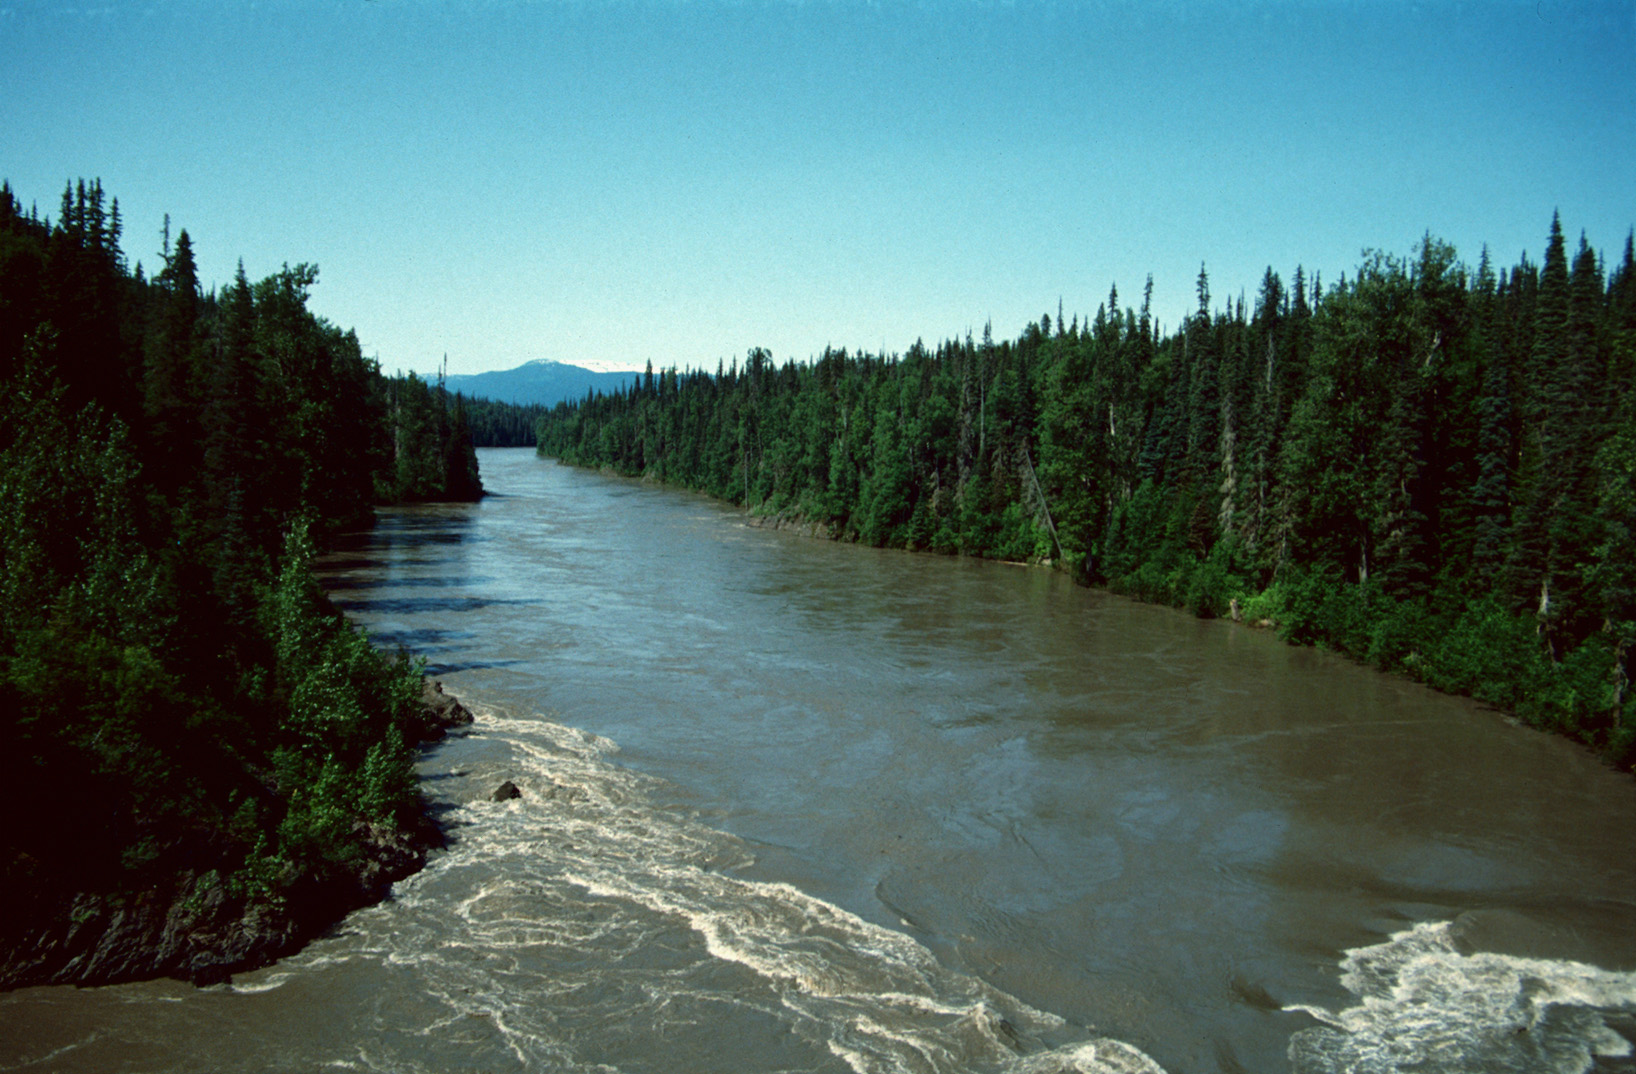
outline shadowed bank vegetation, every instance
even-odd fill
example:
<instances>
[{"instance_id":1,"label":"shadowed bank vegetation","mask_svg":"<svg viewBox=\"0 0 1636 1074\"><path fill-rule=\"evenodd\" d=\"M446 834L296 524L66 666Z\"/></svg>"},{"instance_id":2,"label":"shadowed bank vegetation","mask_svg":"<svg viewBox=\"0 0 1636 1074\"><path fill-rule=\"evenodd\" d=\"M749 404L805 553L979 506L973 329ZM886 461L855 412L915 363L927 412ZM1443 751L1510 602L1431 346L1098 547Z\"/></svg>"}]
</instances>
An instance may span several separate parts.
<instances>
[{"instance_id":1,"label":"shadowed bank vegetation","mask_svg":"<svg viewBox=\"0 0 1636 1074\"><path fill-rule=\"evenodd\" d=\"M1201 269L1197 310L1170 334L1153 323L1148 288L1139 309L1121 305L1117 290L1085 321L1046 314L1011 341L958 339L892 356L828 350L811 363L776 365L762 349L714 373L649 370L625 391L558 406L538 423L540 453L685 486L845 539L917 550L1056 563L1082 581L1209 616L1234 615L1274 625L1289 641L1323 645L1455 693L1469 694L1590 744L1626 770L1636 763L1636 699L1629 690L1636 633L1636 273L1630 238L1611 268L1581 239L1573 251L1553 218L1542 263L1496 269L1485 250L1474 269L1429 235L1408 260L1375 251L1328 289L1298 268L1288 283L1269 267L1254 298L1215 305Z\"/></svg>"},{"instance_id":2,"label":"shadowed bank vegetation","mask_svg":"<svg viewBox=\"0 0 1636 1074\"><path fill-rule=\"evenodd\" d=\"M162 269L150 278L121 254L119 203L106 201L99 182L65 189L55 222L24 211L8 186L0 190L0 688L4 689L0 870L10 909L0 925L0 984L50 980L99 981L166 972L203 978L282 953L412 868L436 833L426 821L410 764L423 727L419 664L377 652L330 607L308 571L316 540L368 520L375 502L480 496L476 462L459 405L414 377L384 378L355 338L306 309L317 270L300 264L252 284L242 271L219 293L200 290L189 233L163 236Z\"/></svg>"}]
</instances>

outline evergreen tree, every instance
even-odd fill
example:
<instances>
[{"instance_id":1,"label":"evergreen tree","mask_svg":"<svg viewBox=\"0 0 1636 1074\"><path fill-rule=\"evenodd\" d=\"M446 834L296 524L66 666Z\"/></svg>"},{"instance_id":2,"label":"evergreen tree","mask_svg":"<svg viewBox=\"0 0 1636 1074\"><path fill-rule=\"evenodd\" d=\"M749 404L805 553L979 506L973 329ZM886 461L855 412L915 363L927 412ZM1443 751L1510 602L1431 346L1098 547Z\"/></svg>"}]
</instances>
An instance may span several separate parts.
<instances>
[{"instance_id":1,"label":"evergreen tree","mask_svg":"<svg viewBox=\"0 0 1636 1074\"><path fill-rule=\"evenodd\" d=\"M171 489L179 488L198 465L193 450L200 440L197 419L202 395L196 375L196 330L200 300L196 266L188 231L182 229L164 270L155 278L162 291L153 328L149 331L144 378L144 411L161 472L156 475Z\"/></svg>"},{"instance_id":2,"label":"evergreen tree","mask_svg":"<svg viewBox=\"0 0 1636 1074\"><path fill-rule=\"evenodd\" d=\"M1008 341L957 339L897 356L826 351L810 365L773 365L762 351L709 375L643 377L633 390L561 406L542 416L536 434L542 453L702 489L760 512L821 522L835 537L981 556L1062 560L1080 579L1211 615L1249 606L1293 640L1317 642L1515 710L1629 759L1636 756L1636 715L1630 699L1632 556L1630 387L1636 376L1636 236L1609 278L1584 243L1570 265L1557 220L1542 268L1527 261L1497 272L1485 253L1474 275L1428 234L1410 261L1375 253L1329 289L1297 267L1289 289L1269 266L1253 305L1241 296L1216 313L1201 270L1198 307L1172 335L1159 332L1151 318L1151 281L1140 312L1119 309L1116 289L1090 318L1045 315ZM1490 601L1496 579L1510 601Z\"/></svg>"},{"instance_id":3,"label":"evergreen tree","mask_svg":"<svg viewBox=\"0 0 1636 1074\"><path fill-rule=\"evenodd\" d=\"M1511 435L1512 421L1510 342L1499 319L1501 312L1496 281L1485 247L1480 264L1473 298L1482 365L1482 390L1477 402L1479 429L1476 481L1471 494L1475 520L1472 572L1474 578L1491 579L1497 576L1509 535L1510 501L1510 467L1513 451Z\"/></svg>"}]
</instances>

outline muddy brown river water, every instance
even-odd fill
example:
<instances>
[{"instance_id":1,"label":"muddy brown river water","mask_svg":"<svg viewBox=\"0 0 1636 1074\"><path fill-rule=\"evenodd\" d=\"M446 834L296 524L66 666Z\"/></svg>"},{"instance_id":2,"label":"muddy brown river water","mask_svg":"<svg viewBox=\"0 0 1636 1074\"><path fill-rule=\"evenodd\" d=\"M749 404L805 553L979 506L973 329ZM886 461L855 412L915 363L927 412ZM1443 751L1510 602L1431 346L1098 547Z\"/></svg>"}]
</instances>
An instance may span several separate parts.
<instances>
[{"instance_id":1,"label":"muddy brown river water","mask_svg":"<svg viewBox=\"0 0 1636 1074\"><path fill-rule=\"evenodd\" d=\"M421 773L453 840L422 873L297 956L215 988L160 982L95 989L28 989L0 995L0 1071L784 1071L1555 1072L1636 1071L1636 784L1566 741L1511 725L1499 714L1253 630L1085 590L1048 571L847 546L746 526L737 512L697 496L559 466L523 450L480 455L489 500L394 510L323 564L335 600L384 643L407 645L479 713L473 730L427 753ZM504 778L521 786L520 800L488 800Z\"/></svg>"}]
</instances>

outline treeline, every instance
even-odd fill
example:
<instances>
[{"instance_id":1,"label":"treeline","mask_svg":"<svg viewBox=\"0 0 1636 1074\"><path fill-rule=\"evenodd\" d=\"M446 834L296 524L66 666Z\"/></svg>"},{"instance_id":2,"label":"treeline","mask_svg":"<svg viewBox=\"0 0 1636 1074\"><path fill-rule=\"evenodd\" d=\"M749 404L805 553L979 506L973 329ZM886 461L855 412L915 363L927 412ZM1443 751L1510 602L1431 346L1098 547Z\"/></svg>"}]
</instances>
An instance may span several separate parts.
<instances>
[{"instance_id":1,"label":"treeline","mask_svg":"<svg viewBox=\"0 0 1636 1074\"><path fill-rule=\"evenodd\" d=\"M556 407L539 425L539 450L569 462L655 477L871 544L1019 560L1054 561L1086 582L1210 615L1269 621L1289 640L1324 645L1453 692L1473 695L1590 743L1626 769L1636 762L1636 700L1629 689L1636 638L1636 275L1630 239L1610 270L1582 239L1571 254L1554 218L1543 260L1496 270L1486 250L1474 270L1429 235L1408 261L1379 252L1327 289L1298 269L1288 284L1269 267L1254 298L1214 306L1201 269L1197 309L1172 334L1159 331L1150 312L1151 280L1139 309L1121 305L1116 289L1090 319L1043 316L1012 341L958 339L892 356L827 351L813 363L775 365L764 350L713 374L651 370L626 391Z\"/></svg>"},{"instance_id":2,"label":"treeline","mask_svg":"<svg viewBox=\"0 0 1636 1074\"><path fill-rule=\"evenodd\" d=\"M468 416L472 441L477 447L505 447L536 446L536 428L539 421L547 412L547 408L537 404L518 404L493 401L481 397L462 401Z\"/></svg>"},{"instance_id":3,"label":"treeline","mask_svg":"<svg viewBox=\"0 0 1636 1074\"><path fill-rule=\"evenodd\" d=\"M391 443L391 463L375 474L376 502L469 501L479 499L483 493L475 452L478 441L472 421L471 404L458 394L451 395L440 382L430 385L411 372L384 380L386 429Z\"/></svg>"},{"instance_id":4,"label":"treeline","mask_svg":"<svg viewBox=\"0 0 1636 1074\"><path fill-rule=\"evenodd\" d=\"M242 268L223 290L201 291L189 233L165 234L158 273L129 268L120 246L122 215L96 182L66 188L54 222L24 210L7 184L0 192L0 686L6 691L0 864L11 907L0 927L0 983L51 978L76 958L81 972L99 929L130 926L133 892L175 895L181 935L229 934L222 922L309 910L368 870L362 859L425 822L411 767L420 718L420 666L378 653L333 611L307 570L316 539L366 521L375 502L482 495L463 409L414 377L384 378L355 338L306 308L317 270L301 264L251 284ZM221 953L193 952L195 971Z\"/></svg>"}]
</instances>

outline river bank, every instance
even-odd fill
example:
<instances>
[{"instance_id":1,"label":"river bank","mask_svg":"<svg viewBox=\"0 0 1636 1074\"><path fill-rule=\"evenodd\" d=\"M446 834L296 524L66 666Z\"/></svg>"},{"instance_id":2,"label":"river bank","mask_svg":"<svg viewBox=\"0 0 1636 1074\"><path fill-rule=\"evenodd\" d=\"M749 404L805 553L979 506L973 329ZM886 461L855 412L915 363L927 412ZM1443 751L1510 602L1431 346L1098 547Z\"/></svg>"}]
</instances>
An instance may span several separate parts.
<instances>
[{"instance_id":1,"label":"river bank","mask_svg":"<svg viewBox=\"0 0 1636 1074\"><path fill-rule=\"evenodd\" d=\"M1489 704L1525 726L1562 735L1586 747L1617 770L1636 777L1636 721L1629 713L1632 692L1622 677L1623 644L1611 629L1558 660L1537 642L1538 623L1507 610L1491 597L1466 600L1394 600L1370 582L1342 584L1293 568L1263 588L1249 586L1211 560L1175 563L1170 570L1144 568L1102 584L1088 582L1059 558L995 561L1068 573L1077 582L1146 603L1187 610L1199 618L1229 620L1244 627L1271 631L1288 643L1333 651L1377 670L1415 681L1447 694ZM747 525L834 541L856 543L857 533L786 510L761 514L746 510ZM893 550L948 555L935 549L888 544Z\"/></svg>"},{"instance_id":2,"label":"river bank","mask_svg":"<svg viewBox=\"0 0 1636 1074\"><path fill-rule=\"evenodd\" d=\"M349 913L387 898L393 884L423 868L429 852L444 845L442 831L425 805L408 825L354 823L352 833L357 855L325 863L303 875L279 877L277 898L259 897L227 874L224 851L208 832L170 832L164 852L168 859L186 862L185 867L136 889L66 890L45 885L10 891L4 946L0 948L0 990L45 984L102 985L167 976L206 985L274 962L327 932ZM427 745L472 722L471 713L437 681L426 680L411 731L418 745Z\"/></svg>"},{"instance_id":3,"label":"river bank","mask_svg":"<svg viewBox=\"0 0 1636 1074\"><path fill-rule=\"evenodd\" d=\"M1585 1039L1629 1031L1630 982L1569 964L1636 972L1636 882L1628 849L1636 786L1560 736L1527 733L1481 707L1315 649L1073 585L1065 573L835 544L746 526L741 512L697 496L551 464L524 450L483 452L481 468L497 495L478 504L396 507L318 566L319 583L378 646L421 654L478 722L420 757L414 769L450 840L421 871L299 953L210 989L162 979L105 988L27 988L0 994L0 1069L84 1074L291 1070L687 1071L926 1070L947 1074L1109 1070L1100 1040L1121 1041L1175 1074L1341 1074L1387 1055L1424 1057L1429 1074L1495 1069L1583 1071ZM1584 980L1606 994L1559 1002ZM521 796L494 800L506 780Z\"/></svg>"}]
</instances>

